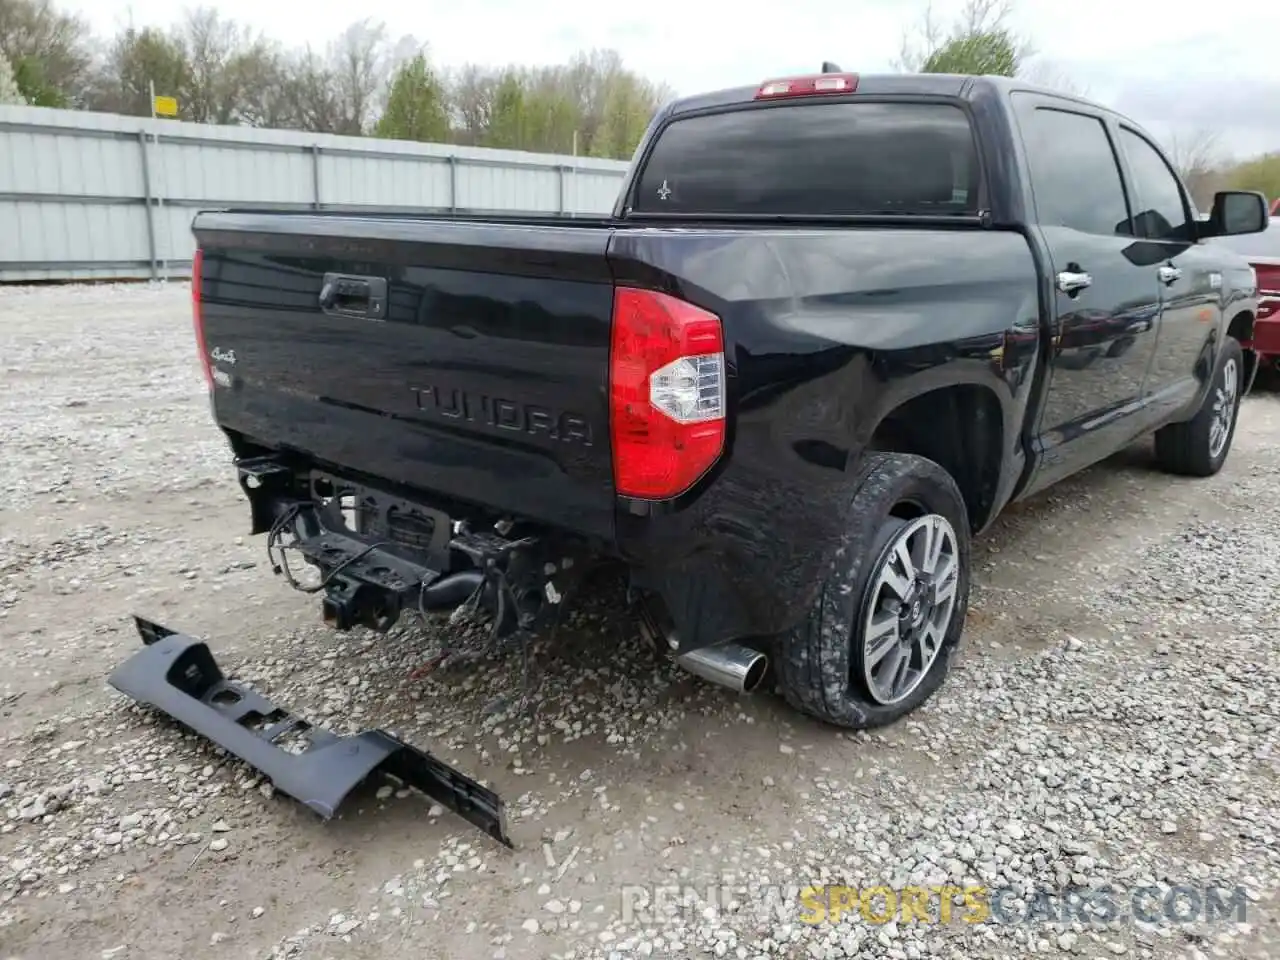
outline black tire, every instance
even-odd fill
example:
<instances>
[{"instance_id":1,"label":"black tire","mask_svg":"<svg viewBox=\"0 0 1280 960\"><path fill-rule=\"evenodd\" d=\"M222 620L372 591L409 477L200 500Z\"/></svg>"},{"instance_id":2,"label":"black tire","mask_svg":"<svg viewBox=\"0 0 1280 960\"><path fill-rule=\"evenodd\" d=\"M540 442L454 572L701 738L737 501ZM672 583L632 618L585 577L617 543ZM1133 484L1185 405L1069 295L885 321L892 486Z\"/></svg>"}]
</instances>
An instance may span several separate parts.
<instances>
[{"instance_id":1,"label":"black tire","mask_svg":"<svg viewBox=\"0 0 1280 960\"><path fill-rule=\"evenodd\" d=\"M1208 389L1196 415L1189 420L1164 426L1155 432L1155 455L1158 466L1166 472L1184 476L1207 477L1219 473L1230 451L1238 417L1245 372L1242 349L1238 341L1229 337L1224 342ZM1219 402L1229 369L1234 369L1235 384L1225 441L1215 454L1213 426L1219 415Z\"/></svg>"},{"instance_id":2,"label":"black tire","mask_svg":"<svg viewBox=\"0 0 1280 960\"><path fill-rule=\"evenodd\" d=\"M970 527L965 502L953 478L935 462L912 454L871 454L853 499L848 532L808 616L795 627L775 640L776 675L785 699L794 707L827 723L862 730L886 725L913 711L939 688L947 675L964 626L970 582ZM882 703L872 696L863 672L864 624L873 586L889 550L912 517L935 513L948 521L955 535L957 572L955 600L950 622L935 658L909 695L895 703Z\"/></svg>"}]
</instances>

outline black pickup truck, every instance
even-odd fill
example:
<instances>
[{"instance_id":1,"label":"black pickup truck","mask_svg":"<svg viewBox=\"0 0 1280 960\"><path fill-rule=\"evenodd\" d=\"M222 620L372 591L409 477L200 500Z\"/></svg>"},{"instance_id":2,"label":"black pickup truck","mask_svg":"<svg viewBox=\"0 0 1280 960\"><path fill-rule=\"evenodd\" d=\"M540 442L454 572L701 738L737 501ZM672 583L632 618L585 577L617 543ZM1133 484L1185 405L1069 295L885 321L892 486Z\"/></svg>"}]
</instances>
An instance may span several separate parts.
<instances>
[{"instance_id":1,"label":"black pickup truck","mask_svg":"<svg viewBox=\"0 0 1280 960\"><path fill-rule=\"evenodd\" d=\"M792 705L833 724L870 728L914 709L942 684L966 620L971 540L1007 506L1153 432L1157 465L1176 474L1205 477L1221 469L1254 368L1245 351L1259 302L1247 262L1206 238L1264 230L1269 211L1260 194L1224 191L1202 217L1160 147L1135 123L1093 103L1001 78L825 73L676 100L653 118L610 218L587 220L230 210L199 213L193 289L197 337L217 422L229 440L253 519L291 583L307 563L329 623L387 628L400 614L471 606L508 634L548 622L590 556L625 563L647 627L685 668L743 690L770 674Z\"/></svg>"}]
</instances>

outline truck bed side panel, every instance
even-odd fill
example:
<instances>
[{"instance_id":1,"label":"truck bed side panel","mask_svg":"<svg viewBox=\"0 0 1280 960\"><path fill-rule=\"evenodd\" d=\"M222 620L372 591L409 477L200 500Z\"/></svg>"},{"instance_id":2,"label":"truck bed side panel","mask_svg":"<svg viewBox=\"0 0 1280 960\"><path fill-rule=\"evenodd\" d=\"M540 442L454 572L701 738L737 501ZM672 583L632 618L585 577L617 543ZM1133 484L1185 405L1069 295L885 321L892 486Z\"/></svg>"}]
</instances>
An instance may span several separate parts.
<instances>
[{"instance_id":1,"label":"truck bed side panel","mask_svg":"<svg viewBox=\"0 0 1280 960\"><path fill-rule=\"evenodd\" d=\"M605 252L608 230L385 219L358 220L214 213L198 219L195 231L205 250L203 289L206 341L221 383L213 391L219 425L252 443L298 451L321 462L499 511L507 511L599 538L612 539L614 504L606 393L612 293ZM326 272L387 279L385 320L327 315L318 305Z\"/></svg>"},{"instance_id":2,"label":"truck bed side panel","mask_svg":"<svg viewBox=\"0 0 1280 960\"><path fill-rule=\"evenodd\" d=\"M693 646L729 637L776 632L796 622L810 603L844 531L861 456L885 415L908 399L938 388L964 383L989 392L997 416L1003 469L994 498L1007 498L1023 462L1019 436L1039 344L1038 276L1026 238L1014 232L901 229L774 230L762 229L717 232L624 231L616 234L610 253L618 279L664 277L682 296L723 316L730 367L730 450L699 493L674 509L643 517L620 513L618 531L624 550L652 574L677 619L703 635L682 637ZM685 544L698 545L673 561Z\"/></svg>"}]
</instances>

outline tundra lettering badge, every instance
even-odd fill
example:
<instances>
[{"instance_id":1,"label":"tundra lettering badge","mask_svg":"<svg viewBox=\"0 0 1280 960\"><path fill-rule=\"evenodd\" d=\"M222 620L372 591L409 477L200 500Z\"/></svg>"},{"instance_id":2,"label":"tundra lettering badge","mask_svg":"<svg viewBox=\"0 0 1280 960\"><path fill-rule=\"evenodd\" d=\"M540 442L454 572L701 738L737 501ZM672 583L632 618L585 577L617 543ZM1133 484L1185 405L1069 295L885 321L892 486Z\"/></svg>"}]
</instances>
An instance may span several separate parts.
<instances>
[{"instance_id":1,"label":"tundra lettering badge","mask_svg":"<svg viewBox=\"0 0 1280 960\"><path fill-rule=\"evenodd\" d=\"M589 446L593 443L590 423L585 416L568 411L558 411L543 406L467 392L458 388L429 387L412 389L418 412L431 416L477 424L499 430L546 436L550 439Z\"/></svg>"}]
</instances>

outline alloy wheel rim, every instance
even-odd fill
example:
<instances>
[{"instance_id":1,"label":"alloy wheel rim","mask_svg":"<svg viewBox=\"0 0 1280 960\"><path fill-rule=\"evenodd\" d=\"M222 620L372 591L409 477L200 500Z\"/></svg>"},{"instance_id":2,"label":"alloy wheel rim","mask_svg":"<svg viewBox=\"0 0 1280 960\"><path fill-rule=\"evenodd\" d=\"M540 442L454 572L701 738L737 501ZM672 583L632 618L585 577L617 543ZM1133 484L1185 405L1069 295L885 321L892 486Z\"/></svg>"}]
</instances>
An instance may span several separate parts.
<instances>
[{"instance_id":1,"label":"alloy wheel rim","mask_svg":"<svg viewBox=\"0 0 1280 960\"><path fill-rule=\"evenodd\" d=\"M940 652L955 614L959 575L958 539L950 522L940 515L930 514L907 523L887 546L871 581L871 591L863 626L863 673L868 692L878 704L890 705L908 698L927 674Z\"/></svg>"},{"instance_id":2,"label":"alloy wheel rim","mask_svg":"<svg viewBox=\"0 0 1280 960\"><path fill-rule=\"evenodd\" d=\"M1223 365L1221 383L1215 387L1209 434L1209 451L1211 458L1215 459L1220 456L1225 448L1232 426L1239 392L1238 388L1239 376L1236 360L1232 358Z\"/></svg>"}]
</instances>

